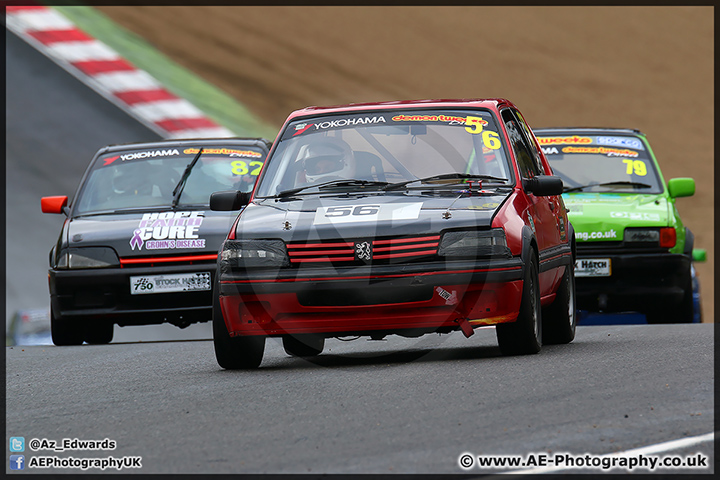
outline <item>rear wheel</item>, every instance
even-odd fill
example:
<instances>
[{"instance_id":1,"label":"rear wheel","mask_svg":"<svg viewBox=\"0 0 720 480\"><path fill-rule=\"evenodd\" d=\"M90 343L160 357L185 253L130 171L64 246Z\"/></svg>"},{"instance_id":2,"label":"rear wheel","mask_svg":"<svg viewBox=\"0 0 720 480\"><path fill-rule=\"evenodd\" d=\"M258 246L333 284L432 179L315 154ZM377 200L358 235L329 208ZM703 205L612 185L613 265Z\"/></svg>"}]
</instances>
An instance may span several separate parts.
<instances>
[{"instance_id":1,"label":"rear wheel","mask_svg":"<svg viewBox=\"0 0 720 480\"><path fill-rule=\"evenodd\" d=\"M557 291L555 301L542 312L542 320L543 324L542 333L542 338L543 344L565 344L570 342L574 339L576 328L576 310L574 269L569 265L565 267L565 272Z\"/></svg>"},{"instance_id":2,"label":"rear wheel","mask_svg":"<svg viewBox=\"0 0 720 480\"><path fill-rule=\"evenodd\" d=\"M231 337L228 332L219 302L219 291L217 285L213 297L213 317L212 321L213 331L213 340L215 353L218 364L225 369L254 369L260 366L264 352L265 344L265 336L241 336Z\"/></svg>"},{"instance_id":3,"label":"rear wheel","mask_svg":"<svg viewBox=\"0 0 720 480\"><path fill-rule=\"evenodd\" d=\"M538 262L536 256L532 252L525 274L520 311L516 322L497 324L496 333L502 355L517 355L538 353L541 349L542 325L540 302L540 293L538 277Z\"/></svg>"},{"instance_id":4,"label":"rear wheel","mask_svg":"<svg viewBox=\"0 0 720 480\"><path fill-rule=\"evenodd\" d=\"M283 346L286 353L292 356L303 357L311 357L319 355L324 349L325 338L320 336L307 334L303 335L286 335L282 337Z\"/></svg>"},{"instance_id":5,"label":"rear wheel","mask_svg":"<svg viewBox=\"0 0 720 480\"><path fill-rule=\"evenodd\" d=\"M89 344L107 344L112 341L114 332L114 324L107 321L94 321L92 320L86 323L84 339Z\"/></svg>"},{"instance_id":6,"label":"rear wheel","mask_svg":"<svg viewBox=\"0 0 720 480\"><path fill-rule=\"evenodd\" d=\"M81 345L84 340L82 325L82 323L79 319L71 318L67 318L59 319L56 314L53 308L51 306L51 334L53 343L57 346L62 346Z\"/></svg>"}]
</instances>

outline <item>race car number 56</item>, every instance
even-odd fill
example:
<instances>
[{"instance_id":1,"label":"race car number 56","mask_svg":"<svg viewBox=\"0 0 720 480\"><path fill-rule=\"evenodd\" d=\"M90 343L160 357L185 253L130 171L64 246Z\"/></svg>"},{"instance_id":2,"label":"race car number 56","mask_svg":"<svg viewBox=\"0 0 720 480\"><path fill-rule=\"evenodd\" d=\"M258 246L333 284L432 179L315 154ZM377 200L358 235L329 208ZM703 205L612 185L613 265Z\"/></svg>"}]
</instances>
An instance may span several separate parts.
<instances>
[{"instance_id":1,"label":"race car number 56","mask_svg":"<svg viewBox=\"0 0 720 480\"><path fill-rule=\"evenodd\" d=\"M210 290L210 272L203 272L201 273L166 275L140 276L130 278L130 291L131 295L195 291Z\"/></svg>"},{"instance_id":2,"label":"race car number 56","mask_svg":"<svg viewBox=\"0 0 720 480\"><path fill-rule=\"evenodd\" d=\"M363 222L385 220L404 220L417 219L423 203L394 203L392 204L383 204L349 205L326 207L318 207L313 224L345 223L356 222Z\"/></svg>"}]
</instances>

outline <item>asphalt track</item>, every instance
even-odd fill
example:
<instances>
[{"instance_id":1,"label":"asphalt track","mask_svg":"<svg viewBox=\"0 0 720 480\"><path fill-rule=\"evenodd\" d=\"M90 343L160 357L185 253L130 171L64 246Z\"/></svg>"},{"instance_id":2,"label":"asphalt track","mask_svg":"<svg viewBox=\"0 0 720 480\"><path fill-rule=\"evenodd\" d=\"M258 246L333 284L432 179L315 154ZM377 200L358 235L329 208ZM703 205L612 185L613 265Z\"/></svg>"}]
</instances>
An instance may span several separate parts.
<instances>
[{"instance_id":1,"label":"asphalt track","mask_svg":"<svg viewBox=\"0 0 720 480\"><path fill-rule=\"evenodd\" d=\"M538 356L500 357L493 329L479 330L469 340L458 334L407 339L392 337L380 342L331 340L314 363L288 357L276 340L271 340L259 371L225 372L217 366L210 341L153 342L145 327L127 328L146 341L99 346L63 347L6 347L6 435L43 439L116 440L117 448L111 451L24 452L28 460L39 455L82 458L142 456L142 473L491 473L477 468L465 471L458 466L459 455L521 455L560 452L603 455L714 432L713 324L579 327L576 339L571 345L545 347ZM40 214L39 196L72 194L93 152L105 144L157 139L154 134L10 34L6 34L7 76L7 310L47 306L47 255L64 217ZM714 467L713 442L705 442L662 454L703 454ZM73 473L65 468L35 471Z\"/></svg>"},{"instance_id":2,"label":"asphalt track","mask_svg":"<svg viewBox=\"0 0 720 480\"><path fill-rule=\"evenodd\" d=\"M490 473L493 469L462 470L457 463L460 455L516 455L565 453L603 455L711 433L714 425L713 380L713 324L580 327L575 341L569 345L547 346L537 356L501 357L493 329L478 330L469 340L458 333L414 339L391 337L386 341L328 341L325 352L312 362L287 356L277 340L269 340L263 363L256 371L224 371L217 366L210 341L117 344L73 347L7 347L7 435L43 439L115 440L115 451L26 452L26 459L39 454L71 457L142 456L141 473ZM709 468L700 473L712 473L714 467L713 442L707 442L657 455L707 455Z\"/></svg>"}]
</instances>

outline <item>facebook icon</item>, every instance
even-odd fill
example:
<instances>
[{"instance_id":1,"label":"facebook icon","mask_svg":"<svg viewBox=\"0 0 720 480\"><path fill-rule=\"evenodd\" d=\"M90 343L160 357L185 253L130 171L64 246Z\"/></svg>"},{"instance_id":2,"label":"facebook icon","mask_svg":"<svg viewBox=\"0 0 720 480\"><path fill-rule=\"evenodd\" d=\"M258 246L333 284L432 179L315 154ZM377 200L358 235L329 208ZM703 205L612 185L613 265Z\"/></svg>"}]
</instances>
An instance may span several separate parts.
<instances>
[{"instance_id":1,"label":"facebook icon","mask_svg":"<svg viewBox=\"0 0 720 480\"><path fill-rule=\"evenodd\" d=\"M11 455L10 458L10 469L13 470L23 470L25 461L24 455Z\"/></svg>"}]
</instances>

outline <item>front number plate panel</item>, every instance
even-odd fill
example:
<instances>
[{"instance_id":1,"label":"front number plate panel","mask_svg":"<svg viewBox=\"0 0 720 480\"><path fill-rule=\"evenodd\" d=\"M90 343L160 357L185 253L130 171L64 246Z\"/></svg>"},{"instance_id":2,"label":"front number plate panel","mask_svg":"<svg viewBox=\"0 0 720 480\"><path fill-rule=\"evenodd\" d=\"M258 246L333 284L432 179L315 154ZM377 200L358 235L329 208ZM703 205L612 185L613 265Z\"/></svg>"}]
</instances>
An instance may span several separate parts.
<instances>
[{"instance_id":1,"label":"front number plate panel","mask_svg":"<svg viewBox=\"0 0 720 480\"><path fill-rule=\"evenodd\" d=\"M580 259L576 260L575 269L575 277L598 277L611 276L612 272L611 263L611 258L593 258L591 259Z\"/></svg>"},{"instance_id":2,"label":"front number plate panel","mask_svg":"<svg viewBox=\"0 0 720 480\"><path fill-rule=\"evenodd\" d=\"M195 291L211 290L211 277L209 272L196 273L165 275L138 276L130 277L130 292L132 295L143 294L150 294Z\"/></svg>"}]
</instances>

